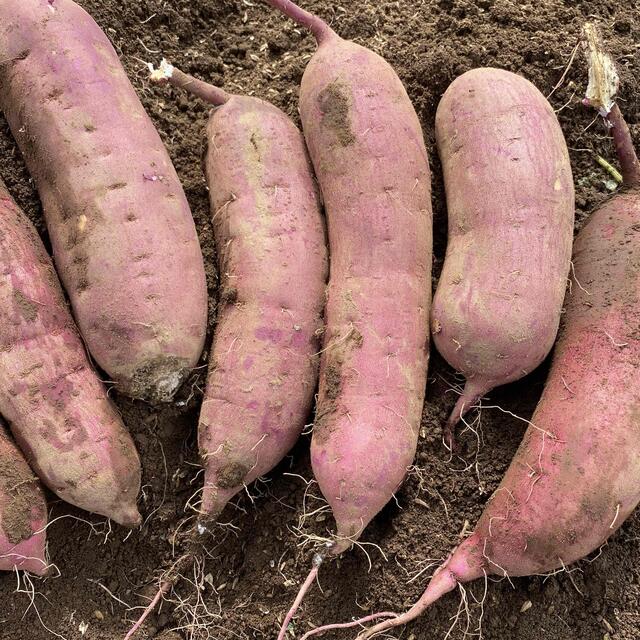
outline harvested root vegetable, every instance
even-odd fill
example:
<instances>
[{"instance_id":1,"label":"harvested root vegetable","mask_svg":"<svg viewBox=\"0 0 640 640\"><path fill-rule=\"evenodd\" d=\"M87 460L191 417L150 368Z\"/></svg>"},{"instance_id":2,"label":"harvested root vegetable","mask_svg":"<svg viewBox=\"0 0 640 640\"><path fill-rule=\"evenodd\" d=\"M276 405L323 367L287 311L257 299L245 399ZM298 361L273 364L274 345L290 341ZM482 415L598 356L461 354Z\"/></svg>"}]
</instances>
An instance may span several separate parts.
<instances>
[{"instance_id":1,"label":"harvested root vegetable","mask_svg":"<svg viewBox=\"0 0 640 640\"><path fill-rule=\"evenodd\" d=\"M547 385L522 442L502 482L490 500L475 529L435 573L424 594L410 610L374 626L357 637L361 640L367 639L413 620L435 601L458 585L486 575L513 576L540 574L563 568L597 550L621 525L640 501L640 422L638 416L640 341L640 169L626 122L605 87L618 86L612 61L600 50L593 27L586 28L592 79L597 86L590 85L587 101L600 110L612 132L626 188L595 211L576 239L574 248L575 282L569 295Z\"/></svg>"},{"instance_id":2,"label":"harvested root vegetable","mask_svg":"<svg viewBox=\"0 0 640 640\"><path fill-rule=\"evenodd\" d=\"M209 375L199 423L199 447L205 470L204 488L201 506L201 523L216 519L233 495L278 464L297 440L311 411L317 380L319 342L327 271L327 254L322 215L303 136L287 115L271 104L257 98L234 95L190 77L165 62L153 77L187 90L216 106L211 115L207 130L206 176L209 188L220 275L220 303L217 327L210 357Z\"/></svg>"},{"instance_id":3,"label":"harvested root vegetable","mask_svg":"<svg viewBox=\"0 0 640 640\"><path fill-rule=\"evenodd\" d=\"M331 264L319 390L311 449L313 472L335 518L337 530L332 540L315 555L312 570L281 627L281 638L325 556L337 556L352 546L401 484L415 455L426 384L429 340L428 324L431 295L432 233L429 166L420 122L398 75L382 57L359 45L342 39L321 20L287 0L266 0L314 34L319 48L309 62L302 80L299 105L303 128L326 208Z\"/></svg>"},{"instance_id":4,"label":"harvested root vegetable","mask_svg":"<svg viewBox=\"0 0 640 640\"><path fill-rule=\"evenodd\" d=\"M205 473L198 528L190 534L189 550L163 578L159 592L125 638L130 639L196 554L198 533L209 527L236 493L279 463L298 439L311 409L317 381L319 341L327 271L327 255L323 220L303 136L285 113L263 100L231 94L187 75L164 61L151 78L186 90L215 106L208 123L205 171L210 190L211 209L219 264L220 290L218 321L210 357L208 381L199 421L199 446Z\"/></svg>"},{"instance_id":5,"label":"harvested root vegetable","mask_svg":"<svg viewBox=\"0 0 640 640\"><path fill-rule=\"evenodd\" d=\"M51 261L33 226L9 195L4 184L0 180L0 412L7 420L18 444L38 477L63 500L86 510L104 515L123 525L136 526L141 521L136 504L140 483L140 462L134 445L104 387L92 369L66 303Z\"/></svg>"},{"instance_id":6,"label":"harvested root vegetable","mask_svg":"<svg viewBox=\"0 0 640 640\"><path fill-rule=\"evenodd\" d=\"M450 85L439 104L436 116L436 137L442 164L447 198L449 235L445 261L433 301L431 320L434 343L449 364L466 377L466 384L445 427L445 443L453 448L455 425L490 389L521 378L538 366L550 351L557 333L570 265L574 217L574 190L567 146L552 107L534 85L520 76L500 69L482 68L465 72Z\"/></svg>"},{"instance_id":7,"label":"harvested root vegetable","mask_svg":"<svg viewBox=\"0 0 640 640\"><path fill-rule=\"evenodd\" d=\"M111 44L92 18L72 0L1 0L0 5L0 104L36 184L41 198L58 271L68 293L81 332L91 355L125 394L154 401L169 401L198 360L205 338L207 297L203 262L195 227L183 190L160 137L143 108Z\"/></svg>"},{"instance_id":8,"label":"harvested root vegetable","mask_svg":"<svg viewBox=\"0 0 640 640\"><path fill-rule=\"evenodd\" d=\"M46 502L38 480L11 439L4 424L0 420L0 571L8 571L19 569L38 575L45 575L48 567L45 548L46 539L45 530L47 519Z\"/></svg>"}]
</instances>

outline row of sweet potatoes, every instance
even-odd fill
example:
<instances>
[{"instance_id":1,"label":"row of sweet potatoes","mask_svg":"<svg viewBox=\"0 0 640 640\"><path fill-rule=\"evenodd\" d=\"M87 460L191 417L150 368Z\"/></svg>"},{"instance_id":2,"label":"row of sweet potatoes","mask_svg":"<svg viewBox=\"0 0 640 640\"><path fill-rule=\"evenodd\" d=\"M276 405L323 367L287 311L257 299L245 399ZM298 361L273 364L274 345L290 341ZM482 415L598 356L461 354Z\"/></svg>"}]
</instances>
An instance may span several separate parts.
<instances>
[{"instance_id":1,"label":"row of sweet potatoes","mask_svg":"<svg viewBox=\"0 0 640 640\"><path fill-rule=\"evenodd\" d=\"M301 81L300 110L305 138L280 110L255 98L232 95L194 79L166 64L154 75L216 104L209 123L206 166L221 280L220 311L198 432L205 473L199 528L219 514L233 494L280 461L300 434L315 391L319 355L319 388L311 453L314 473L335 517L337 533L314 558L313 569L280 630L281 639L323 559L346 551L400 485L415 453L427 374L429 323L438 349L468 382L447 426L447 446L454 447L454 423L492 387L523 377L543 360L555 341L570 264L573 224L573 187L566 145L552 109L540 93L521 76L493 69L471 71L452 83L438 107L436 135L443 166L449 213L449 242L443 272L431 307L431 227L430 172L419 120L397 75L381 57L340 37L323 22L287 0L267 0L314 33L319 46ZM202 349L206 304L202 259L186 201L167 156L103 33L72 0L6 1L0 9L0 102L40 191L56 261L86 345L98 363L128 394L153 400L170 400ZM615 90L615 70L590 37L593 69L597 70L590 97L612 128L629 193L601 208L577 240L573 259L578 287L568 299L562 332L545 392L520 449L474 532L437 573L425 595L411 611L374 626L363 638L407 621L456 584L487 574L518 575L548 571L578 559L603 542L638 503L638 451L632 439L638 397L631 384L610 399L635 366L638 308L633 220L638 211L638 167L628 130L612 97L602 98L603 76ZM2 319L0 410L39 477L66 500L129 525L136 523L139 464L133 445L87 360L47 256L28 222L5 194L5 308L12 311ZM7 565L43 571L44 505L28 471L20 461L0 488ZM324 302L328 263L320 201L325 207L331 264ZM18 507L26 487L34 494L28 518ZM7 439L5 459L18 460ZM130 137L113 134L119 123ZM317 194L305 142L319 187Z\"/></svg>"}]
</instances>

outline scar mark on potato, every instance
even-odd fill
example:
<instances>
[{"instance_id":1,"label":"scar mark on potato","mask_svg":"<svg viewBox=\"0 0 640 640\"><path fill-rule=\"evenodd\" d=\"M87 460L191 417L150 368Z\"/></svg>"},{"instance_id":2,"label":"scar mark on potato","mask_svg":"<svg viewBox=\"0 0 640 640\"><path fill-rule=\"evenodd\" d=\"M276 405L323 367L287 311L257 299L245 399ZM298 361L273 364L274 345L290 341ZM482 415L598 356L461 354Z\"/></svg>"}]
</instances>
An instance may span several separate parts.
<instances>
[{"instance_id":1,"label":"scar mark on potato","mask_svg":"<svg viewBox=\"0 0 640 640\"><path fill-rule=\"evenodd\" d=\"M249 467L236 462L231 462L219 469L217 473L217 484L220 489L229 489L240 486L249 471Z\"/></svg>"},{"instance_id":2,"label":"scar mark on potato","mask_svg":"<svg viewBox=\"0 0 640 640\"><path fill-rule=\"evenodd\" d=\"M33 503L34 489L32 485L38 481L29 471L27 467L10 458L0 462L0 488L7 497L7 503L4 508L2 527L3 532L11 544L17 544L33 536L30 520L34 507L38 509L37 517L42 517L39 506ZM5 439L1 434L0 438Z\"/></svg>"},{"instance_id":3,"label":"scar mark on potato","mask_svg":"<svg viewBox=\"0 0 640 640\"><path fill-rule=\"evenodd\" d=\"M330 363L326 368L325 375L325 394L327 399L334 400L339 396L341 388L341 366L339 362Z\"/></svg>"},{"instance_id":4,"label":"scar mark on potato","mask_svg":"<svg viewBox=\"0 0 640 640\"><path fill-rule=\"evenodd\" d=\"M355 137L352 130L349 114L350 104L350 99L348 88L342 83L338 81L334 81L326 87L319 95L319 104L322 115L323 122L334 131L341 146L345 147L355 143Z\"/></svg>"},{"instance_id":5,"label":"scar mark on potato","mask_svg":"<svg viewBox=\"0 0 640 640\"><path fill-rule=\"evenodd\" d=\"M59 88L53 88L47 95L47 100L50 101L58 100L63 94L64 93L63 89Z\"/></svg>"},{"instance_id":6,"label":"scar mark on potato","mask_svg":"<svg viewBox=\"0 0 640 640\"><path fill-rule=\"evenodd\" d=\"M226 286L228 287L223 288L220 297L220 305L229 304L235 304L238 299L238 291L236 287Z\"/></svg>"},{"instance_id":7,"label":"scar mark on potato","mask_svg":"<svg viewBox=\"0 0 640 640\"><path fill-rule=\"evenodd\" d=\"M21 291L14 289L13 294L14 301L22 317L28 322L34 322L38 315L38 311L37 304L25 296Z\"/></svg>"}]
</instances>

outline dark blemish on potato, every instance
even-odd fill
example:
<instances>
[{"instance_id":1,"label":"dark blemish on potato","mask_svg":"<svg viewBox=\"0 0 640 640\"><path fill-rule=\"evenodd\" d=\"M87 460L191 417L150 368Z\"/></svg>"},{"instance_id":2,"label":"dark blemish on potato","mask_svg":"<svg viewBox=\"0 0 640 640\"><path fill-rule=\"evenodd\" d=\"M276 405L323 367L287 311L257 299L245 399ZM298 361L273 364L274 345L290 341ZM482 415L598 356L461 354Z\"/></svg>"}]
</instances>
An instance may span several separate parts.
<instances>
[{"instance_id":1,"label":"dark blemish on potato","mask_svg":"<svg viewBox=\"0 0 640 640\"><path fill-rule=\"evenodd\" d=\"M25 296L21 291L14 289L13 294L14 301L22 317L28 322L34 322L38 315L38 309L37 304Z\"/></svg>"},{"instance_id":2,"label":"dark blemish on potato","mask_svg":"<svg viewBox=\"0 0 640 640\"><path fill-rule=\"evenodd\" d=\"M249 471L249 467L236 462L231 462L219 469L217 473L217 484L220 489L229 489L240 486Z\"/></svg>"},{"instance_id":3,"label":"dark blemish on potato","mask_svg":"<svg viewBox=\"0 0 640 640\"><path fill-rule=\"evenodd\" d=\"M107 190L111 191L125 188L128 184L125 182L118 182L112 184L107 187Z\"/></svg>"},{"instance_id":4,"label":"dark blemish on potato","mask_svg":"<svg viewBox=\"0 0 640 640\"><path fill-rule=\"evenodd\" d=\"M220 304L235 304L238 299L238 291L236 287L226 286L222 291L220 297Z\"/></svg>"},{"instance_id":5,"label":"dark blemish on potato","mask_svg":"<svg viewBox=\"0 0 640 640\"><path fill-rule=\"evenodd\" d=\"M341 366L339 362L335 361L327 365L325 372L325 394L327 399L334 400L339 396L341 387Z\"/></svg>"},{"instance_id":6,"label":"dark blemish on potato","mask_svg":"<svg viewBox=\"0 0 640 640\"><path fill-rule=\"evenodd\" d=\"M251 144L254 150L257 157L257 161L260 162L261 160L261 154L258 146L258 142L257 137L255 132L251 134L250 140Z\"/></svg>"},{"instance_id":7,"label":"dark blemish on potato","mask_svg":"<svg viewBox=\"0 0 640 640\"><path fill-rule=\"evenodd\" d=\"M87 278L83 277L81 277L78 281L76 288L77 293L81 293L89 289L90 285L90 284Z\"/></svg>"},{"instance_id":8,"label":"dark blemish on potato","mask_svg":"<svg viewBox=\"0 0 640 640\"><path fill-rule=\"evenodd\" d=\"M350 340L354 343L356 347L361 348L364 340L363 336L360 331L353 327L350 333Z\"/></svg>"},{"instance_id":9,"label":"dark blemish on potato","mask_svg":"<svg viewBox=\"0 0 640 640\"><path fill-rule=\"evenodd\" d=\"M73 217L75 213L65 204L63 202L60 206L60 211L61 217L63 221L67 221Z\"/></svg>"},{"instance_id":10,"label":"dark blemish on potato","mask_svg":"<svg viewBox=\"0 0 640 640\"><path fill-rule=\"evenodd\" d=\"M126 218L127 221L130 222L136 221L137 219L136 215L133 213L129 213Z\"/></svg>"},{"instance_id":11,"label":"dark blemish on potato","mask_svg":"<svg viewBox=\"0 0 640 640\"><path fill-rule=\"evenodd\" d=\"M93 132L97 129L96 128L93 124L89 123L85 123L84 126L84 130L87 132Z\"/></svg>"},{"instance_id":12,"label":"dark blemish on potato","mask_svg":"<svg viewBox=\"0 0 640 640\"><path fill-rule=\"evenodd\" d=\"M33 536L30 521L33 508L39 506L33 502L34 490L33 484L38 481L29 471L26 465L21 465L12 458L0 461L0 490L8 497L8 501L3 510L2 529L6 537L11 544L17 544ZM39 518L43 514L38 514Z\"/></svg>"},{"instance_id":13,"label":"dark blemish on potato","mask_svg":"<svg viewBox=\"0 0 640 640\"><path fill-rule=\"evenodd\" d=\"M53 88L55 89L51 90L47 96L47 100L51 101L56 100L57 100L62 96L64 92L63 89L59 88Z\"/></svg>"},{"instance_id":14,"label":"dark blemish on potato","mask_svg":"<svg viewBox=\"0 0 640 640\"><path fill-rule=\"evenodd\" d=\"M72 227L67 237L65 245L65 249L68 251L72 250L78 243L78 232L76 227Z\"/></svg>"},{"instance_id":15,"label":"dark blemish on potato","mask_svg":"<svg viewBox=\"0 0 640 640\"><path fill-rule=\"evenodd\" d=\"M350 101L350 97L347 86L337 81L335 81L330 84L320 93L318 98L323 122L334 131L341 146L345 147L355 143L355 137L351 128L351 123L349 115Z\"/></svg>"}]
</instances>

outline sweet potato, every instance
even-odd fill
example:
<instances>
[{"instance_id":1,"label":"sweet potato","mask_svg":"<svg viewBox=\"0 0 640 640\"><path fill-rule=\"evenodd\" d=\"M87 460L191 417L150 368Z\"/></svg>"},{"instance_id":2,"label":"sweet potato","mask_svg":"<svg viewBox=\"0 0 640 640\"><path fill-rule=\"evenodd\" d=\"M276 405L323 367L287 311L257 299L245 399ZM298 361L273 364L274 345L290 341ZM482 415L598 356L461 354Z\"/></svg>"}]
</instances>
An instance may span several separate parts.
<instances>
[{"instance_id":1,"label":"sweet potato","mask_svg":"<svg viewBox=\"0 0 640 640\"><path fill-rule=\"evenodd\" d=\"M210 357L207 386L199 420L199 445L205 474L198 526L191 532L189 550L162 578L159 591L124 638L130 640L195 555L198 536L213 523L234 494L271 469L285 456L300 434L311 408L317 380L319 340L328 265L323 221L306 148L301 133L285 113L261 99L231 94L190 76L163 60L159 69L152 71L151 79L184 89L215 106L208 123L205 165L220 273L220 295L218 321Z\"/></svg>"},{"instance_id":2,"label":"sweet potato","mask_svg":"<svg viewBox=\"0 0 640 640\"><path fill-rule=\"evenodd\" d=\"M48 566L45 549L46 540L45 529L47 521L46 503L40 484L20 452L10 438L4 423L0 420L0 570L22 569L38 575L45 575Z\"/></svg>"},{"instance_id":3,"label":"sweet potato","mask_svg":"<svg viewBox=\"0 0 640 640\"><path fill-rule=\"evenodd\" d=\"M199 420L199 446L206 474L201 506L202 522L217 517L234 493L273 468L295 443L310 412L316 385L321 319L328 265L323 220L303 136L284 112L258 98L230 94L187 75L164 62L155 77L183 88L215 105L208 124L205 170L208 183L220 274L220 301L218 321L210 357L208 382Z\"/></svg>"},{"instance_id":4,"label":"sweet potato","mask_svg":"<svg viewBox=\"0 0 640 640\"><path fill-rule=\"evenodd\" d=\"M521 444L503 480L491 498L474 531L437 570L421 599L406 613L376 625L359 636L363 640L416 618L434 601L460 584L488 574L515 576L539 574L563 568L597 549L616 531L640 501L640 438L638 364L640 357L640 225L640 170L629 132L617 105L590 99L591 103L603 111L613 134L627 189L596 210L578 236L574 247L575 283L569 295L552 364L544 392ZM597 53L596 44L590 35L591 48ZM600 79L606 76L601 71L592 77Z\"/></svg>"},{"instance_id":5,"label":"sweet potato","mask_svg":"<svg viewBox=\"0 0 640 640\"><path fill-rule=\"evenodd\" d=\"M81 508L104 515L121 524L133 526L141 521L136 504L140 481L140 463L133 443L99 379L92 369L66 303L51 261L33 226L13 201L0 180L0 412L7 420L18 444L39 478L62 499Z\"/></svg>"},{"instance_id":6,"label":"sweet potato","mask_svg":"<svg viewBox=\"0 0 640 640\"><path fill-rule=\"evenodd\" d=\"M313 472L335 518L337 529L332 545L318 556L340 554L357 541L367 524L390 499L403 480L415 455L426 384L428 358L432 236L429 165L420 122L399 77L384 59L360 45L341 39L326 23L286 0L267 1L313 32L319 45L302 78L299 107L305 136L325 204L328 226L331 264L319 390L311 449Z\"/></svg>"},{"instance_id":7,"label":"sweet potato","mask_svg":"<svg viewBox=\"0 0 640 640\"><path fill-rule=\"evenodd\" d=\"M0 4L0 104L39 191L59 273L70 298L78 326L93 357L122 391L136 398L169 401L200 356L205 335L207 299L203 261L194 224L181 185L162 142L133 89L107 37L84 10L70 0L3 0Z\"/></svg>"},{"instance_id":8,"label":"sweet potato","mask_svg":"<svg viewBox=\"0 0 640 640\"><path fill-rule=\"evenodd\" d=\"M447 423L444 439L452 445L454 428L461 416L492 388L519 379L539 365L551 349L557 333L570 264L574 216L574 190L567 146L553 110L538 89L523 77L501 69L484 68L467 71L450 85L437 108L436 137L443 168L447 199L449 236L445 261L433 301L431 325L435 345L448 363L468 379Z\"/></svg>"}]
</instances>

